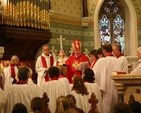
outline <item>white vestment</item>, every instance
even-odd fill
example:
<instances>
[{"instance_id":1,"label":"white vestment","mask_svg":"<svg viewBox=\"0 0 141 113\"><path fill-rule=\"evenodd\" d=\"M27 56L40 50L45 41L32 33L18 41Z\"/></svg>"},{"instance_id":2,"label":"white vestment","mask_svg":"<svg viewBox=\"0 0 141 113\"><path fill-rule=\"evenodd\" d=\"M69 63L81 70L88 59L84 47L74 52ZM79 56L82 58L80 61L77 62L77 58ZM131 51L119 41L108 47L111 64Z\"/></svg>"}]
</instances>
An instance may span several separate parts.
<instances>
[{"instance_id":1,"label":"white vestment","mask_svg":"<svg viewBox=\"0 0 141 113\"><path fill-rule=\"evenodd\" d=\"M100 66L105 60L105 58L103 57L101 58L99 58L92 69L94 71L94 75L96 72L98 75L99 71L97 67L101 67ZM97 85L101 84L98 82L100 81L100 77L98 76L96 77L95 78L95 82L99 84Z\"/></svg>"},{"instance_id":2,"label":"white vestment","mask_svg":"<svg viewBox=\"0 0 141 113\"><path fill-rule=\"evenodd\" d=\"M36 62L36 64L35 68L37 73L38 73L37 80L37 84L39 87L45 83L45 82L46 68L44 68L42 63L41 56L39 56ZM45 58L47 65L48 69L50 66L50 61L51 53L49 56L45 56L46 55L42 54L43 58L44 56ZM54 62L55 62L55 58L53 57L54 58Z\"/></svg>"},{"instance_id":3,"label":"white vestment","mask_svg":"<svg viewBox=\"0 0 141 113\"><path fill-rule=\"evenodd\" d=\"M51 112L51 113L55 113L56 107L56 99L60 96L65 96L69 94L70 92L69 87L65 85L65 82L62 82L58 80L51 80L53 81L45 82L46 83L41 86L41 88L42 92L46 92L50 100L48 104L50 106L48 106Z\"/></svg>"},{"instance_id":4,"label":"white vestment","mask_svg":"<svg viewBox=\"0 0 141 113\"><path fill-rule=\"evenodd\" d=\"M33 111L31 109L31 100L35 97L42 97L43 94L40 89L39 86L35 85L37 84L32 85L26 84L14 84L10 86L6 92L6 103L4 109L4 113L12 113L12 110L15 104L17 103L21 103L25 105L28 111L29 112Z\"/></svg>"},{"instance_id":5,"label":"white vestment","mask_svg":"<svg viewBox=\"0 0 141 113\"><path fill-rule=\"evenodd\" d=\"M66 85L64 86L69 87L68 89L69 93L71 89L70 88L70 84L67 78L65 77L61 78L58 78L58 80L65 83Z\"/></svg>"},{"instance_id":6,"label":"white vestment","mask_svg":"<svg viewBox=\"0 0 141 113\"><path fill-rule=\"evenodd\" d=\"M5 104L6 100L6 96L2 89L0 87L0 113L3 108Z\"/></svg>"},{"instance_id":7,"label":"white vestment","mask_svg":"<svg viewBox=\"0 0 141 113\"><path fill-rule=\"evenodd\" d=\"M11 67L9 66L5 69L4 73L5 77L4 75L4 82L3 89L6 93L6 89L7 90L9 86L11 86L14 79L12 77L11 71ZM17 77L18 71L19 68L16 66L14 66L15 74Z\"/></svg>"},{"instance_id":8,"label":"white vestment","mask_svg":"<svg viewBox=\"0 0 141 113\"><path fill-rule=\"evenodd\" d=\"M98 103L96 104L97 106L98 111L101 113L102 113L102 99L100 89L98 84L96 83L87 83L86 81L85 85L87 88L89 92L89 99L91 96L92 92L94 92L97 99L98 99Z\"/></svg>"},{"instance_id":9,"label":"white vestment","mask_svg":"<svg viewBox=\"0 0 141 113\"><path fill-rule=\"evenodd\" d=\"M1 76L0 81L2 83L0 83L2 86L3 89L4 81L4 76L5 78L4 73L0 65L0 78Z\"/></svg>"},{"instance_id":10,"label":"white vestment","mask_svg":"<svg viewBox=\"0 0 141 113\"><path fill-rule=\"evenodd\" d=\"M131 73L132 74L141 74L141 58L140 60L139 58L138 63L136 67Z\"/></svg>"},{"instance_id":11,"label":"white vestment","mask_svg":"<svg viewBox=\"0 0 141 113\"><path fill-rule=\"evenodd\" d=\"M33 79L29 78L28 79L27 83L30 85L34 85L35 83L31 80Z\"/></svg>"},{"instance_id":12,"label":"white vestment","mask_svg":"<svg viewBox=\"0 0 141 113\"><path fill-rule=\"evenodd\" d=\"M128 73L128 62L125 56L122 56L118 58L119 64L120 62L121 71L124 72Z\"/></svg>"},{"instance_id":13,"label":"white vestment","mask_svg":"<svg viewBox=\"0 0 141 113\"><path fill-rule=\"evenodd\" d=\"M90 97L89 93L88 95L83 95L82 97L82 94L77 94L75 90L74 90L70 92L72 93L71 94L75 97L76 101L76 106L81 109L86 113L88 113L91 107L90 108L91 105L88 101Z\"/></svg>"},{"instance_id":14,"label":"white vestment","mask_svg":"<svg viewBox=\"0 0 141 113\"><path fill-rule=\"evenodd\" d=\"M103 104L102 113L112 113L113 109L113 105L118 101L117 92L117 91L114 85L114 81L111 78L112 72L115 71L121 71L120 67L120 63L118 61L116 57L111 56L107 56L107 57L101 59L101 58L96 62L95 77L95 82L99 84L100 89L102 93L102 97L103 101L102 106Z\"/></svg>"}]
</instances>

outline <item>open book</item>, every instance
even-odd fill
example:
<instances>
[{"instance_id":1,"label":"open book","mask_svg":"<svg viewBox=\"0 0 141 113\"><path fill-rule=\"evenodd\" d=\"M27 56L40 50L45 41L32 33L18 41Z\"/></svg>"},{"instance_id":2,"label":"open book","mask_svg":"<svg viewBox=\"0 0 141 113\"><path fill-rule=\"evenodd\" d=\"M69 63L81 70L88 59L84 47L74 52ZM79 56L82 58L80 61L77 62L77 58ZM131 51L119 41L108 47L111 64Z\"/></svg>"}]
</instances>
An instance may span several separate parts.
<instances>
[{"instance_id":1,"label":"open book","mask_svg":"<svg viewBox=\"0 0 141 113\"><path fill-rule=\"evenodd\" d=\"M80 62L79 65L79 69L80 71L85 70L88 65L88 61L84 62Z\"/></svg>"}]
</instances>

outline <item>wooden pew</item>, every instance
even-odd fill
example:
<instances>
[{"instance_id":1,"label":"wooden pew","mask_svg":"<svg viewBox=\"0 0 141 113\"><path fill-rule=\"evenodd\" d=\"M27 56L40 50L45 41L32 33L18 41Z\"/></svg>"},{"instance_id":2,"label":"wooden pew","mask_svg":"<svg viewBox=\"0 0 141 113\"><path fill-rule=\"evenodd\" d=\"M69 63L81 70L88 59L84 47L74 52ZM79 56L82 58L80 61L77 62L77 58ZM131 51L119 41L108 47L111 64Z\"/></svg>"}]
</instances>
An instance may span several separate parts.
<instances>
[{"instance_id":1,"label":"wooden pew","mask_svg":"<svg viewBox=\"0 0 141 113\"><path fill-rule=\"evenodd\" d=\"M87 113L100 113L97 109L96 103L97 105L98 101L98 100L95 95L94 92L91 94L90 100L89 98L89 103L91 103L91 108L89 112Z\"/></svg>"},{"instance_id":2,"label":"wooden pew","mask_svg":"<svg viewBox=\"0 0 141 113\"><path fill-rule=\"evenodd\" d=\"M42 102L43 100L43 106L42 113L51 113L51 112L48 107L48 105L49 99L47 94L46 91L43 95Z\"/></svg>"}]
</instances>

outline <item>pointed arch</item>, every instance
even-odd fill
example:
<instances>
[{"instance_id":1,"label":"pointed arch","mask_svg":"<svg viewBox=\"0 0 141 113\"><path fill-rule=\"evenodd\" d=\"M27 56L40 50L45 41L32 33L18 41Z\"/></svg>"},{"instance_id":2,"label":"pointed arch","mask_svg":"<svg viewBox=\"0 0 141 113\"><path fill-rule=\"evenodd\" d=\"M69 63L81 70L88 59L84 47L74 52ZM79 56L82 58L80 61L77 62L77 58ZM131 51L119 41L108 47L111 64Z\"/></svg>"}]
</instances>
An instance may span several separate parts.
<instances>
[{"instance_id":1,"label":"pointed arch","mask_svg":"<svg viewBox=\"0 0 141 113\"><path fill-rule=\"evenodd\" d=\"M123 5L125 9L125 55L130 56L128 55L132 56L136 55L136 50L138 45L137 30L137 18L135 9L131 1L129 0L120 0L120 1ZM95 48L99 48L100 47L99 32L99 21L98 17L100 9L104 1L105 0L99 0L96 6L94 13L94 42ZM128 39L128 44L127 42Z\"/></svg>"}]
</instances>

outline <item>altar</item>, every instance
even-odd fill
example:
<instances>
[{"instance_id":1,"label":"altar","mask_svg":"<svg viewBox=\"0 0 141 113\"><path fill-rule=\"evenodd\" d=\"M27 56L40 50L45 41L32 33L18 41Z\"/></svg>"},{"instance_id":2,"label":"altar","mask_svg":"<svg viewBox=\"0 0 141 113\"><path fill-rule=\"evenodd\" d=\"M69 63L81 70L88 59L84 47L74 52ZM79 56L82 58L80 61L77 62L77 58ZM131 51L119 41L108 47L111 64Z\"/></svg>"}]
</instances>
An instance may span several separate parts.
<instances>
[{"instance_id":1,"label":"altar","mask_svg":"<svg viewBox=\"0 0 141 113\"><path fill-rule=\"evenodd\" d=\"M141 74L113 74L112 76L111 74L111 78L115 81L115 86L117 90L118 94L118 101L122 101L128 104L129 103L135 101L139 101L141 104Z\"/></svg>"}]
</instances>

